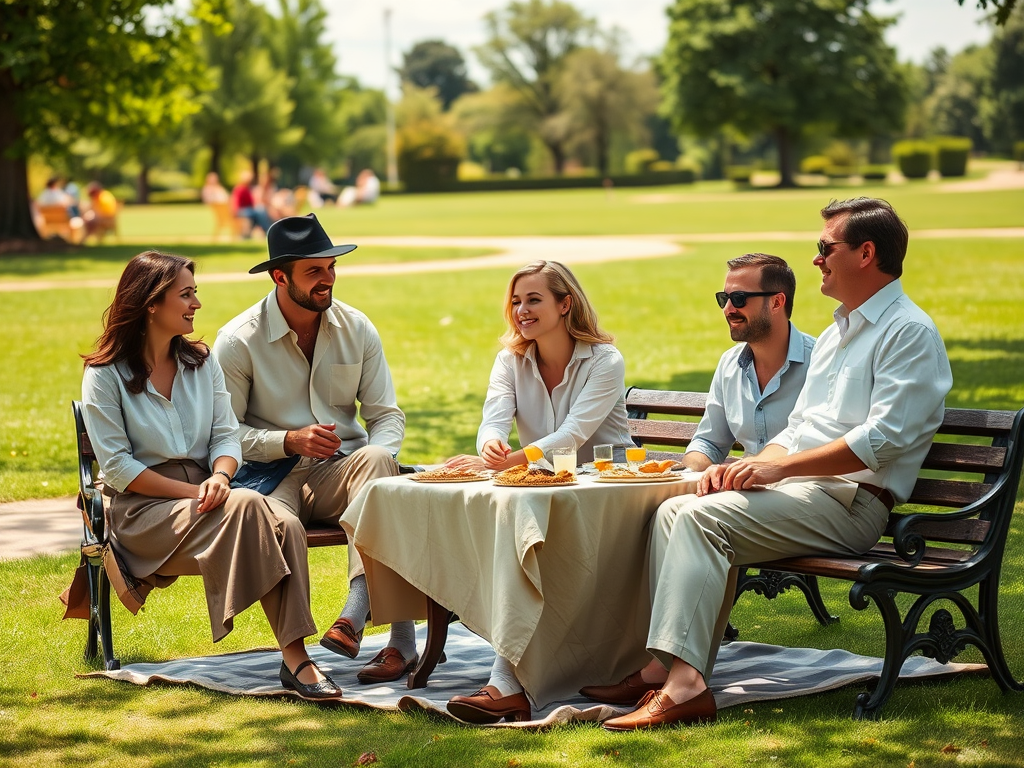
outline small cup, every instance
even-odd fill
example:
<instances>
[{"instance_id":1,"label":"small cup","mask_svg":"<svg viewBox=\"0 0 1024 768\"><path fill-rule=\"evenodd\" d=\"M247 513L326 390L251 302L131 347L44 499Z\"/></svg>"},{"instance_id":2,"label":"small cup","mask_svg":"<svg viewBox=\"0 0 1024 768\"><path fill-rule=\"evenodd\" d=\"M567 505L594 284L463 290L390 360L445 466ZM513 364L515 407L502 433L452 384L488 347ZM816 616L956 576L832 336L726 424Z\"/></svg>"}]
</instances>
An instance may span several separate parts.
<instances>
[{"instance_id":1,"label":"small cup","mask_svg":"<svg viewBox=\"0 0 1024 768\"><path fill-rule=\"evenodd\" d=\"M642 447L632 446L626 448L626 458L629 470L633 472L637 472L640 465L644 463L646 459L646 448Z\"/></svg>"},{"instance_id":2,"label":"small cup","mask_svg":"<svg viewBox=\"0 0 1024 768\"><path fill-rule=\"evenodd\" d=\"M577 459L575 447L564 447L552 449L553 469L556 474L563 470L567 471L575 481L576 477L576 463Z\"/></svg>"},{"instance_id":3,"label":"small cup","mask_svg":"<svg viewBox=\"0 0 1024 768\"><path fill-rule=\"evenodd\" d=\"M613 444L602 444L594 446L594 467L599 472L603 472L612 468L613 464Z\"/></svg>"}]
</instances>

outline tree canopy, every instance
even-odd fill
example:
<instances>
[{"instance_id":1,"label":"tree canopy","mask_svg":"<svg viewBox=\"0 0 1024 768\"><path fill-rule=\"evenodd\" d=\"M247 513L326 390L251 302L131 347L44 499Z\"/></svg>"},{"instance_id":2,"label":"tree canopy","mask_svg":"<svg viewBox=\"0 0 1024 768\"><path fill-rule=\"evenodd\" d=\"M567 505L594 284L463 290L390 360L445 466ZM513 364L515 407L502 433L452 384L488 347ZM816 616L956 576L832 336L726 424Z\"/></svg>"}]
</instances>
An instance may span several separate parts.
<instances>
[{"instance_id":1,"label":"tree canopy","mask_svg":"<svg viewBox=\"0 0 1024 768\"><path fill-rule=\"evenodd\" d=\"M441 40L427 40L416 43L403 57L403 65L398 72L403 82L412 84L422 89L435 88L444 110L448 110L453 102L463 94L476 91L477 87L467 76L465 60L459 50Z\"/></svg>"},{"instance_id":2,"label":"tree canopy","mask_svg":"<svg viewBox=\"0 0 1024 768\"><path fill-rule=\"evenodd\" d=\"M907 100L907 86L893 48L886 44L882 35L892 21L872 15L869 0L777 0L769 4L755 0L677 0L669 9L669 38L659 64L663 80L664 107L679 130L707 136L729 127L747 134L764 131L775 136L783 186L793 186L794 148L804 130L813 126L827 127L839 136L864 136L901 127Z\"/></svg>"}]
</instances>

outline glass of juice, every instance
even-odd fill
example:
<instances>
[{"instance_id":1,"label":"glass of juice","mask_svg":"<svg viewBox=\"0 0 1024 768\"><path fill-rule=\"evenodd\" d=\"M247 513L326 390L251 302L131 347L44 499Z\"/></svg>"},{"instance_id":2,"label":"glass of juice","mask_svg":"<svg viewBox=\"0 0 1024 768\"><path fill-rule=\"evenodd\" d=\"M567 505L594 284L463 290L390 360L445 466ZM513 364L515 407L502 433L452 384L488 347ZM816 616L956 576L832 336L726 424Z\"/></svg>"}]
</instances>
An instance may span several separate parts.
<instances>
[{"instance_id":1,"label":"glass of juice","mask_svg":"<svg viewBox=\"0 0 1024 768\"><path fill-rule=\"evenodd\" d=\"M613 465L613 444L602 444L594 446L594 466L597 471L602 472L611 469Z\"/></svg>"},{"instance_id":2,"label":"glass of juice","mask_svg":"<svg viewBox=\"0 0 1024 768\"><path fill-rule=\"evenodd\" d=\"M575 447L565 447L552 449L553 467L556 474L561 471L565 471L572 475L573 479L576 480L576 451Z\"/></svg>"},{"instance_id":3,"label":"glass of juice","mask_svg":"<svg viewBox=\"0 0 1024 768\"><path fill-rule=\"evenodd\" d=\"M630 446L626 448L626 457L629 470L633 472L637 472L639 467L646 459L646 448L642 447Z\"/></svg>"}]
</instances>

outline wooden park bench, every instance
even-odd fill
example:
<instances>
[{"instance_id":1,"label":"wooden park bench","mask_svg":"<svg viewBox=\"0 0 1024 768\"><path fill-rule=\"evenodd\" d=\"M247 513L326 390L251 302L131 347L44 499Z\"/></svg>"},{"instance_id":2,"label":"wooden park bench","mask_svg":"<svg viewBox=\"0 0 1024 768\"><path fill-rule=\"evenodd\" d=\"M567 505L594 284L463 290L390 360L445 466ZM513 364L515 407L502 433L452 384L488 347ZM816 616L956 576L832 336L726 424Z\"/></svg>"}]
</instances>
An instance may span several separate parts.
<instances>
[{"instance_id":1,"label":"wooden park bench","mask_svg":"<svg viewBox=\"0 0 1024 768\"><path fill-rule=\"evenodd\" d=\"M120 669L120 661L114 656L110 610L110 582L104 564L104 549L110 546L108 522L103 501L102 487L97 478L97 461L86 430L80 401L73 401L73 408L79 464L80 491L77 504L82 511L84 526L82 548L88 575L89 601L88 631L85 654L86 661L93 661L101 649L105 670ZM325 526L307 529L307 546L312 547L347 545L347 536L342 528Z\"/></svg>"},{"instance_id":2,"label":"wooden park bench","mask_svg":"<svg viewBox=\"0 0 1024 768\"><path fill-rule=\"evenodd\" d=\"M971 644L981 650L994 679L1003 691L1024 691L1007 664L999 634L998 607L1000 569L1024 461L1024 411L947 409L907 505L892 512L882 540L864 555L821 555L794 557L740 568L736 599L750 591L771 599L794 586L804 594L815 617L824 625L839 620L825 608L816 580L820 577L852 581L848 601L855 610L864 610L873 601L881 613L885 632L885 654L881 675L873 691L858 694L853 718L874 718L891 695L905 660L916 651L945 664ZM629 425L634 441L641 445L677 448L687 447L705 410L706 393L633 388L626 393ZM648 449L651 458L680 458L679 451ZM911 606L901 614L897 598L902 594L914 596ZM955 609L964 624L959 629L946 605ZM927 629L921 626L928 615Z\"/></svg>"},{"instance_id":3,"label":"wooden park bench","mask_svg":"<svg viewBox=\"0 0 1024 768\"><path fill-rule=\"evenodd\" d=\"M46 239L58 236L71 243L76 243L80 241L84 232L82 219L71 216L66 206L57 204L58 205L38 205L36 208L38 215L39 234L41 238Z\"/></svg>"}]
</instances>

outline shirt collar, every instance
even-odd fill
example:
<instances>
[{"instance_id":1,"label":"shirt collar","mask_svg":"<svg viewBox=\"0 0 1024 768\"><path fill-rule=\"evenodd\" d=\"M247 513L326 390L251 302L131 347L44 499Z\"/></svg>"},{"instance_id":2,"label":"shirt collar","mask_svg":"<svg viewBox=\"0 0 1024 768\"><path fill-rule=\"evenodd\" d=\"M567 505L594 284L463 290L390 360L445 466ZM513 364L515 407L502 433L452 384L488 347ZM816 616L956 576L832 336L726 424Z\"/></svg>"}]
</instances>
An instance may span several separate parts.
<instances>
[{"instance_id":1,"label":"shirt collar","mask_svg":"<svg viewBox=\"0 0 1024 768\"><path fill-rule=\"evenodd\" d=\"M790 320L789 325L789 338L787 356L787 362L797 362L802 363L805 359L803 338ZM749 344L744 342L744 346L737 359L737 363L739 367L745 369L753 362L753 353Z\"/></svg>"},{"instance_id":2,"label":"shirt collar","mask_svg":"<svg viewBox=\"0 0 1024 768\"><path fill-rule=\"evenodd\" d=\"M851 317L858 314L864 321L875 324L886 310L903 295L902 285L900 279L895 279L881 288L867 300L854 310L848 311L841 304L835 311L833 316L841 331L841 335L845 335L845 331L850 325Z\"/></svg>"},{"instance_id":3,"label":"shirt collar","mask_svg":"<svg viewBox=\"0 0 1024 768\"><path fill-rule=\"evenodd\" d=\"M280 309L275 288L267 297L268 335L268 341L273 342L285 337L291 330ZM326 316L330 324L340 327L340 322L330 310L321 313L321 317Z\"/></svg>"},{"instance_id":4,"label":"shirt collar","mask_svg":"<svg viewBox=\"0 0 1024 768\"><path fill-rule=\"evenodd\" d=\"M576 339L573 353L569 362L570 367L576 360L588 358L593 356L592 344L585 342ZM524 358L536 364L536 343L531 343L524 354Z\"/></svg>"}]
</instances>

